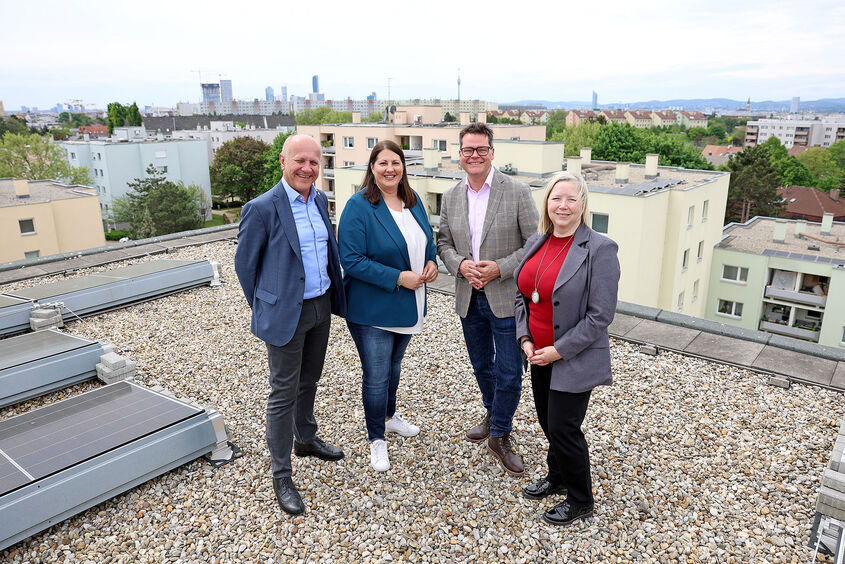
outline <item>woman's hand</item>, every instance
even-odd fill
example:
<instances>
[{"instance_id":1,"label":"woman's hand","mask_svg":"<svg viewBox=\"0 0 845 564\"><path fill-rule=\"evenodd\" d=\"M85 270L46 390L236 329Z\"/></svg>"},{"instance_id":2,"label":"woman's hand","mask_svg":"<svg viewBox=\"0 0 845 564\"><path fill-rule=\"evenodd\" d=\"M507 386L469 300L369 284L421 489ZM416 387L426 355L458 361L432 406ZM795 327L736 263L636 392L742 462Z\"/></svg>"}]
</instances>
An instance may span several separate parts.
<instances>
[{"instance_id":1,"label":"woman's hand","mask_svg":"<svg viewBox=\"0 0 845 564\"><path fill-rule=\"evenodd\" d=\"M528 361L532 364L543 366L561 359L561 356L553 346L548 346L534 351L533 355L528 356Z\"/></svg>"},{"instance_id":2,"label":"woman's hand","mask_svg":"<svg viewBox=\"0 0 845 564\"><path fill-rule=\"evenodd\" d=\"M522 342L522 349L527 359L531 360L531 358L535 353L535 344L529 339L527 339Z\"/></svg>"},{"instance_id":3,"label":"woman's hand","mask_svg":"<svg viewBox=\"0 0 845 564\"><path fill-rule=\"evenodd\" d=\"M421 287L425 282L424 277L412 271L401 271L399 276L398 285L407 289L415 290Z\"/></svg>"},{"instance_id":4,"label":"woman's hand","mask_svg":"<svg viewBox=\"0 0 845 564\"><path fill-rule=\"evenodd\" d=\"M429 283L435 281L438 275L438 271L437 266L435 262L431 260L428 260L424 268L422 273L422 277L425 283Z\"/></svg>"}]
</instances>

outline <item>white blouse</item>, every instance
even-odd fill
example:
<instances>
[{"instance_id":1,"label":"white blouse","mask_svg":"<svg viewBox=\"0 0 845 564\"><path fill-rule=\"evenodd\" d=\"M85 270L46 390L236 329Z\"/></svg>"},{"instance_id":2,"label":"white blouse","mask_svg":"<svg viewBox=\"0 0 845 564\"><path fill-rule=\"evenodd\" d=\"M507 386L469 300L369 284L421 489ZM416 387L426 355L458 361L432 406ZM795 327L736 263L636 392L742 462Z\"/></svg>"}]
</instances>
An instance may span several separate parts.
<instances>
[{"instance_id":1,"label":"white blouse","mask_svg":"<svg viewBox=\"0 0 845 564\"><path fill-rule=\"evenodd\" d=\"M411 265L411 271L421 275L425 264L425 255L427 240L424 232L409 209L403 207L402 211L395 211L389 208L391 215L404 238L407 246ZM417 310L417 322L414 326L406 327L376 327L384 330L402 334L417 334L422 332L425 301L425 285L415 290Z\"/></svg>"}]
</instances>

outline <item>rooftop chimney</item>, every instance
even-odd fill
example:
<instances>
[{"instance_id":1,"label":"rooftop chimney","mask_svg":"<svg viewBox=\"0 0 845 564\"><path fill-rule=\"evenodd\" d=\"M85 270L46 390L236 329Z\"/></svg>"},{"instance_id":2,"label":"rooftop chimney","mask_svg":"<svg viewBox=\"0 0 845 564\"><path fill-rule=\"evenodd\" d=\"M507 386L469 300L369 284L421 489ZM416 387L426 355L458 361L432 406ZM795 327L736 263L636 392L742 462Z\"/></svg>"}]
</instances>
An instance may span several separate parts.
<instances>
[{"instance_id":1,"label":"rooftop chimney","mask_svg":"<svg viewBox=\"0 0 845 564\"><path fill-rule=\"evenodd\" d=\"M806 221L797 221L795 224L795 236L800 238L801 235L806 231L806 227L807 225Z\"/></svg>"},{"instance_id":2,"label":"rooftop chimney","mask_svg":"<svg viewBox=\"0 0 845 564\"><path fill-rule=\"evenodd\" d=\"M832 227L833 219L833 213L828 212L823 215L821 223L821 228L820 233L823 235L830 235Z\"/></svg>"},{"instance_id":3,"label":"rooftop chimney","mask_svg":"<svg viewBox=\"0 0 845 564\"><path fill-rule=\"evenodd\" d=\"M478 112L477 117L477 123L486 123L487 121L487 115L486 111L482 112Z\"/></svg>"},{"instance_id":4,"label":"rooftop chimney","mask_svg":"<svg viewBox=\"0 0 845 564\"><path fill-rule=\"evenodd\" d=\"M835 201L839 201L840 194L840 190L839 188L835 188L830 190L830 198Z\"/></svg>"},{"instance_id":5,"label":"rooftop chimney","mask_svg":"<svg viewBox=\"0 0 845 564\"><path fill-rule=\"evenodd\" d=\"M591 164L591 147L582 147L580 150L580 156L582 160L582 164L588 165Z\"/></svg>"},{"instance_id":6,"label":"rooftop chimney","mask_svg":"<svg viewBox=\"0 0 845 564\"><path fill-rule=\"evenodd\" d=\"M463 126L469 125L471 120L471 116L470 112L460 112L460 125Z\"/></svg>"},{"instance_id":7,"label":"rooftop chimney","mask_svg":"<svg viewBox=\"0 0 845 564\"><path fill-rule=\"evenodd\" d=\"M581 157L570 156L566 158L567 164L567 171L575 175L580 176L581 174Z\"/></svg>"},{"instance_id":8,"label":"rooftop chimney","mask_svg":"<svg viewBox=\"0 0 845 564\"><path fill-rule=\"evenodd\" d=\"M630 163L624 162L617 162L616 169L615 182L619 184L627 184L629 179L629 173Z\"/></svg>"},{"instance_id":9,"label":"rooftop chimney","mask_svg":"<svg viewBox=\"0 0 845 564\"><path fill-rule=\"evenodd\" d=\"M436 171L440 166L441 160L441 156L439 150L434 148L423 148L424 167L425 171Z\"/></svg>"},{"instance_id":10,"label":"rooftop chimney","mask_svg":"<svg viewBox=\"0 0 845 564\"><path fill-rule=\"evenodd\" d=\"M361 112L359 111L353 111L352 114L352 123L356 124L361 123Z\"/></svg>"},{"instance_id":11,"label":"rooftop chimney","mask_svg":"<svg viewBox=\"0 0 845 564\"><path fill-rule=\"evenodd\" d=\"M30 192L28 184L28 180L24 179L14 179L13 182L14 191L17 198L21 198L21 199L30 197Z\"/></svg>"},{"instance_id":12,"label":"rooftop chimney","mask_svg":"<svg viewBox=\"0 0 845 564\"><path fill-rule=\"evenodd\" d=\"M645 173L645 178L649 180L657 177L658 173L658 166L659 154L646 154Z\"/></svg>"},{"instance_id":13,"label":"rooftop chimney","mask_svg":"<svg viewBox=\"0 0 845 564\"><path fill-rule=\"evenodd\" d=\"M773 240L776 243L784 243L785 241L787 225L787 220L780 218L777 219L774 227Z\"/></svg>"}]
</instances>

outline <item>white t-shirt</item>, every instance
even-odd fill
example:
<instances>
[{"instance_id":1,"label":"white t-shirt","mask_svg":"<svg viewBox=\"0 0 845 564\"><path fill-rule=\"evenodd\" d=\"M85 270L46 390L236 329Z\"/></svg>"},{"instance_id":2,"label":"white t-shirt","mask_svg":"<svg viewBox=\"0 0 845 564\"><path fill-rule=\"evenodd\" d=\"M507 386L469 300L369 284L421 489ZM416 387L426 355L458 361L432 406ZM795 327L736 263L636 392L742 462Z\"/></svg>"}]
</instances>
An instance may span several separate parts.
<instances>
[{"instance_id":1,"label":"white t-shirt","mask_svg":"<svg viewBox=\"0 0 845 564\"><path fill-rule=\"evenodd\" d=\"M395 211L389 208L391 215L404 238L407 246L411 265L411 271L421 275L425 264L425 256L427 237L409 209L403 207L402 211ZM401 334L417 334L422 332L424 307L425 303L425 284L415 291L417 310L417 322L414 326L406 327L377 327L377 328Z\"/></svg>"}]
</instances>

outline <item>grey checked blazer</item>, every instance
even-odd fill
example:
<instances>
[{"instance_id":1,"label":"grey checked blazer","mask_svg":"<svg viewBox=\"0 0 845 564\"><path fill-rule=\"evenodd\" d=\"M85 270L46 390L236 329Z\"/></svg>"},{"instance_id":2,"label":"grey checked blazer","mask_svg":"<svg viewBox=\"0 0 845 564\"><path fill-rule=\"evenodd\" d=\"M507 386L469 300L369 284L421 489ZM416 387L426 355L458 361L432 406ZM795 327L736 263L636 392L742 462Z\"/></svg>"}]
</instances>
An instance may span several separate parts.
<instances>
[{"instance_id":1,"label":"grey checked blazer","mask_svg":"<svg viewBox=\"0 0 845 564\"><path fill-rule=\"evenodd\" d=\"M517 289L513 276L514 269L520 264L523 254L523 246L530 236L536 233L539 217L538 210L527 185L495 170L493 177L482 233L478 260L492 260L496 262L501 273L500 277L489 282L484 289L491 310L499 318L514 317L514 296ZM440 224L437 246L438 254L448 270L455 278L456 311L462 317L466 317L472 292L471 284L458 272L460 263L465 259L472 260L472 246L469 228L467 196L464 179L444 193L441 204Z\"/></svg>"}]
</instances>

